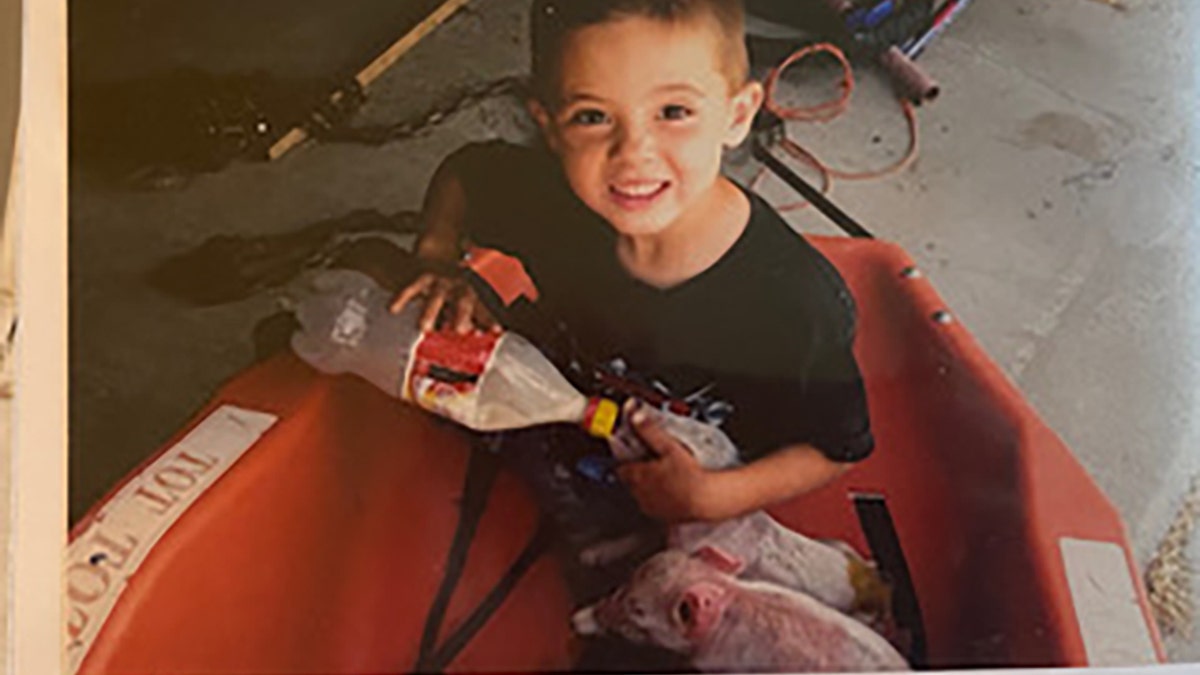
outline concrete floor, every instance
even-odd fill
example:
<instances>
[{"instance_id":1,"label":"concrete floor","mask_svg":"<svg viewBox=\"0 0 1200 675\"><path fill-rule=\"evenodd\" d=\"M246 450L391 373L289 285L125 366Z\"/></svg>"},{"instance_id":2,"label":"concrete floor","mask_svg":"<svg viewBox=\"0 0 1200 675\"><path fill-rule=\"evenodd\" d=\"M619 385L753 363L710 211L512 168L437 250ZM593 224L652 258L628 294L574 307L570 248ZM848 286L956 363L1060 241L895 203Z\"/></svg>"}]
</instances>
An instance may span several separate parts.
<instances>
[{"instance_id":1,"label":"concrete floor","mask_svg":"<svg viewBox=\"0 0 1200 675\"><path fill-rule=\"evenodd\" d=\"M1192 219L1200 152L1197 147L1200 4L1159 0L1129 0L1126 13L1089 0L1006 0L976 3L921 59L943 83L943 97L920 113L921 159L901 175L873 182L836 184L834 197L880 237L898 242L914 255L959 317L1081 460L1124 515L1139 562L1146 562L1200 462L1200 423L1195 415L1200 364L1200 238ZM273 308L268 295L205 310L186 309L146 289L138 277L153 264L219 233L277 233L364 207L388 212L417 208L427 179L440 158L466 140L524 133L518 109L508 101L490 101L458 114L426 136L379 146L343 144L311 145L275 164L242 164L197 179L179 192L117 193L74 174L71 190L71 509L74 517L177 428L219 384L252 361L251 326ZM478 0L421 44L377 83L356 125L395 122L450 90L521 71L525 63L524 0ZM904 124L884 85L864 72L850 114L830 126L793 128L793 132L833 162L864 166L886 162L904 147ZM1172 660L1200 660L1200 643L1171 640ZM817 214L802 212L791 221L803 231L832 232ZM776 185L765 185L768 198L790 197Z\"/></svg>"}]
</instances>

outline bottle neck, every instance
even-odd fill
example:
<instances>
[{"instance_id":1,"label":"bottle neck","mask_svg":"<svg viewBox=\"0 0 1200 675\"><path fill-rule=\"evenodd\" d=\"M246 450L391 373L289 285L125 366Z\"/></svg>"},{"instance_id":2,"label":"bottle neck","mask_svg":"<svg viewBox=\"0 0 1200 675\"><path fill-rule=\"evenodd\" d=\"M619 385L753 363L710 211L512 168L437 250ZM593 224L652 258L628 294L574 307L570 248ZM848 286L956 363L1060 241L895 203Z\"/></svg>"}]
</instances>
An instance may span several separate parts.
<instances>
[{"instance_id":1,"label":"bottle neck","mask_svg":"<svg viewBox=\"0 0 1200 675\"><path fill-rule=\"evenodd\" d=\"M616 427L620 417L620 407L615 401L601 397L591 397L588 402L581 425L589 434L598 438L607 439L611 437Z\"/></svg>"}]
</instances>

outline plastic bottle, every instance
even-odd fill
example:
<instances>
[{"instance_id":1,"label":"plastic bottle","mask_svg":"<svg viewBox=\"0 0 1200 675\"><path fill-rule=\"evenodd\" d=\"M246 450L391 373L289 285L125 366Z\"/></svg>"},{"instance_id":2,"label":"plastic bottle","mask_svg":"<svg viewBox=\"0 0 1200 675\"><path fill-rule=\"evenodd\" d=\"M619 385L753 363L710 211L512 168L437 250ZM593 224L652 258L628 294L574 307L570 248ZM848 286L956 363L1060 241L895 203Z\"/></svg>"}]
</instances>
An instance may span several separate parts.
<instances>
[{"instance_id":1,"label":"plastic bottle","mask_svg":"<svg viewBox=\"0 0 1200 675\"><path fill-rule=\"evenodd\" d=\"M318 370L328 374L352 373L361 376L390 395L412 403L478 431L496 431L553 423L575 423L598 437L610 437L619 416L618 404L608 399L586 396L577 390L535 346L518 334L474 331L464 335L448 331L422 332L417 325L422 306L414 302L395 315L388 310L393 297L365 273L337 268L307 275L289 289L287 299L301 327L290 340L294 353Z\"/></svg>"},{"instance_id":2,"label":"plastic bottle","mask_svg":"<svg viewBox=\"0 0 1200 675\"><path fill-rule=\"evenodd\" d=\"M387 393L478 431L496 431L553 423L576 423L595 436L607 439L617 462L647 459L651 454L612 400L581 394L533 344L514 332L488 333L476 331L465 335L444 331L422 333L418 326L421 304L413 302L396 315L388 310L394 295L380 287L371 277L353 270L335 269L308 274L290 287L285 297L301 327L290 340L294 353L318 370L328 374L352 373L362 377ZM738 449L719 428L689 418L645 406L645 412L690 449L704 467L716 469L738 464ZM611 468L596 464L584 472L599 477Z\"/></svg>"}]
</instances>

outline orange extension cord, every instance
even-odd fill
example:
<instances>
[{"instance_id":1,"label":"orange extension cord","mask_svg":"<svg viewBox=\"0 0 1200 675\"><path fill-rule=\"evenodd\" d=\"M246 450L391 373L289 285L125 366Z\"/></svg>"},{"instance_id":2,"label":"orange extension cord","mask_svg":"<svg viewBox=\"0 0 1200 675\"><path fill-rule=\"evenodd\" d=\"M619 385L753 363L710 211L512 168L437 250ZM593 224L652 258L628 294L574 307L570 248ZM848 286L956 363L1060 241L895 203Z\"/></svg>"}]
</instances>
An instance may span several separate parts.
<instances>
[{"instance_id":1,"label":"orange extension cord","mask_svg":"<svg viewBox=\"0 0 1200 675\"><path fill-rule=\"evenodd\" d=\"M843 51L831 43L819 43L798 50L770 71L764 85L765 95L764 108L784 121L829 122L846 112L855 84L851 66ZM805 58L821 52L830 54L840 62L843 70L840 95L836 98L813 106L785 106L775 101L775 91L779 78L786 69ZM815 168L821 175L821 192L826 195L831 188L833 179L856 180L877 179L899 172L908 166L918 155L918 126L913 103L902 97L897 97L907 122L910 140L907 152L900 160L889 166L876 170L852 172L830 167L798 143L788 138L785 128L779 143L789 155ZM789 211L807 207L808 201L802 201L775 207L780 211ZM766 169L761 168L751 182L751 188L755 190Z\"/></svg>"}]
</instances>

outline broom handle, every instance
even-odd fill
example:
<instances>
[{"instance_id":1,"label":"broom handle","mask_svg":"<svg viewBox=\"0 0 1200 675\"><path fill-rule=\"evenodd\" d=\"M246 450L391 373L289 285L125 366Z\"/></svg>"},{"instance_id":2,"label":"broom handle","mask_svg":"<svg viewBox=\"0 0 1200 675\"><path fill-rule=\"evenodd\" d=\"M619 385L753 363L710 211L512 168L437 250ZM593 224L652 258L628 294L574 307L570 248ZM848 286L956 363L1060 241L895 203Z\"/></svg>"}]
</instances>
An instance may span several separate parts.
<instances>
[{"instance_id":1,"label":"broom handle","mask_svg":"<svg viewBox=\"0 0 1200 675\"><path fill-rule=\"evenodd\" d=\"M374 81L425 37L471 0L445 0L442 4L375 59L355 76L355 80L360 88L364 88ZM273 161L279 158L308 139L310 134L301 126L296 126L275 142L268 150L268 158ZM340 90L331 96L331 103L337 104L344 94Z\"/></svg>"},{"instance_id":2,"label":"broom handle","mask_svg":"<svg viewBox=\"0 0 1200 675\"><path fill-rule=\"evenodd\" d=\"M916 59L934 38L948 27L953 20L958 17L965 8L970 4L971 0L948 0L941 5L925 32L908 43L901 49L909 59Z\"/></svg>"}]
</instances>

